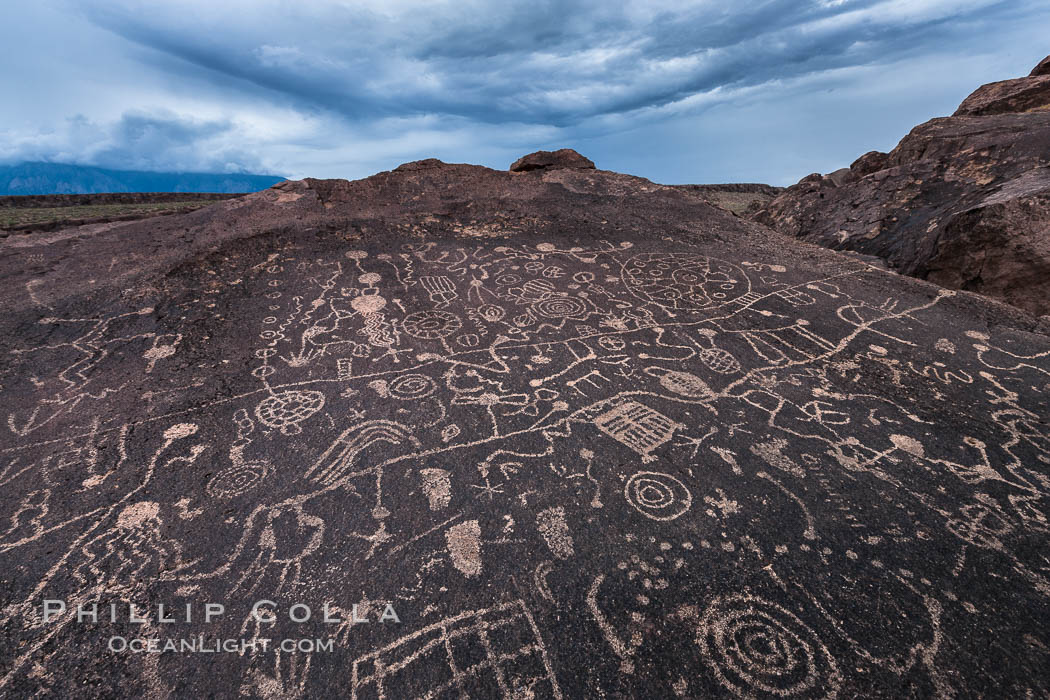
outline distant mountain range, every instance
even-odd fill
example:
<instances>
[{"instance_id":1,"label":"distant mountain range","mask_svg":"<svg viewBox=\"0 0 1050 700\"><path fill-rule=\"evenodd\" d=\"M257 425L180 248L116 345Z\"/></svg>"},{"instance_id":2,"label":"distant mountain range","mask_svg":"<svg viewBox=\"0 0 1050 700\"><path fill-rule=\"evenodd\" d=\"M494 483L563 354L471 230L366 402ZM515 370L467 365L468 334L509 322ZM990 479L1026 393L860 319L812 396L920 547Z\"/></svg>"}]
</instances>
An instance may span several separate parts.
<instances>
[{"instance_id":1,"label":"distant mountain range","mask_svg":"<svg viewBox=\"0 0 1050 700\"><path fill-rule=\"evenodd\" d=\"M8 166L0 165L0 195L81 194L120 192L200 192L231 193L252 192L265 189L286 179L279 176L236 173L183 173L116 170L71 164L43 162L25 162Z\"/></svg>"}]
</instances>

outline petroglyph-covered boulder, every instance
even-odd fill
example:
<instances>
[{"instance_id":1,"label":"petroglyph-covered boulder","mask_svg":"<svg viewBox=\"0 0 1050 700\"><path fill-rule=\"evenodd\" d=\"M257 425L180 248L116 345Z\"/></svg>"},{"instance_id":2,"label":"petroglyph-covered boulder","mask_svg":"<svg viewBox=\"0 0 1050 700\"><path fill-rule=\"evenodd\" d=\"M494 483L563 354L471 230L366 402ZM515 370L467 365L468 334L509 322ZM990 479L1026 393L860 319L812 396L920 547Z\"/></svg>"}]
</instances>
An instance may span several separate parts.
<instances>
[{"instance_id":1,"label":"petroglyph-covered boulder","mask_svg":"<svg viewBox=\"0 0 1050 700\"><path fill-rule=\"evenodd\" d=\"M591 168L545 168L526 174L424 160L358 181L306 179L164 219L7 236L0 244L0 695L6 697L778 697L1047 696L1046 651L1050 646L1050 338L1045 323L1015 307L904 276L781 234L706 203L696 191Z\"/></svg>"}]
</instances>

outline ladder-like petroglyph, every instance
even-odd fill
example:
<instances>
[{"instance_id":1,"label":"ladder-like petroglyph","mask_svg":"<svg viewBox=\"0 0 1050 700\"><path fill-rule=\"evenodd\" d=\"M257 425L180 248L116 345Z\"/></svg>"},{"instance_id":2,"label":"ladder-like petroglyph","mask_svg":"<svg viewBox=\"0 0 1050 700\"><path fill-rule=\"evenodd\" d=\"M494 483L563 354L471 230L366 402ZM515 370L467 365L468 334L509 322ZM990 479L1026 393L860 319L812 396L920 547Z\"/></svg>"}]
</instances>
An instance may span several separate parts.
<instances>
[{"instance_id":1,"label":"ladder-like petroglyph","mask_svg":"<svg viewBox=\"0 0 1050 700\"><path fill-rule=\"evenodd\" d=\"M627 696L852 697L869 693L1044 695L1050 613L1050 340L1042 334L988 322L993 312L972 313L977 302L822 252L812 262L741 242L626 240L609 236L486 239L451 236L353 240L343 232L231 248L133 295L111 297L90 315L52 293L49 308L31 304L3 344L0 539L5 595L1 692L65 692L61 669L84 669L102 655L126 685L156 694L213 688L208 679L185 681L201 661L192 655L119 656L105 649L110 636L310 637L336 643L328 652L254 650L225 656L215 678L244 696L324 695L338 688L354 697L534 697ZM96 629L75 619L75 606L131 602L153 613L145 628L102 615ZM250 612L258 600L313 609L309 622L260 622ZM228 613L212 622L159 623L155 608L193 609L220 602ZM45 623L40 614L44 599L65 600L67 613ZM339 625L323 622L324 603L345 612ZM388 604L400 621L378 619Z\"/></svg>"}]
</instances>

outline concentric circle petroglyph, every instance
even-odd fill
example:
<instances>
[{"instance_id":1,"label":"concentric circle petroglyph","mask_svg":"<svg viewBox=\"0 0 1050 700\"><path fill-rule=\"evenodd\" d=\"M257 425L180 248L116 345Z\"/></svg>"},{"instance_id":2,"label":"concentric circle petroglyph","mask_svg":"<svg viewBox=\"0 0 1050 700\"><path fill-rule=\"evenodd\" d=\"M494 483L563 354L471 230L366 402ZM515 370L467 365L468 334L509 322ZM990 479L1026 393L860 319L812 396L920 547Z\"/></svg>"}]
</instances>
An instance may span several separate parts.
<instances>
[{"instance_id":1,"label":"concentric circle petroglyph","mask_svg":"<svg viewBox=\"0 0 1050 700\"><path fill-rule=\"evenodd\" d=\"M574 297L554 297L535 302L531 307L541 316L552 319L585 317L587 313L587 305L581 300Z\"/></svg>"},{"instance_id":2,"label":"concentric circle petroglyph","mask_svg":"<svg viewBox=\"0 0 1050 700\"><path fill-rule=\"evenodd\" d=\"M689 510L692 503L692 497L688 488L678 479L665 473L646 471L635 473L628 481L624 491L627 501L637 510L650 519L661 521L674 520Z\"/></svg>"},{"instance_id":3,"label":"concentric circle petroglyph","mask_svg":"<svg viewBox=\"0 0 1050 700\"><path fill-rule=\"evenodd\" d=\"M839 678L838 669L828 650L818 637L799 617L775 603L750 595L735 594L718 598L709 604L697 630L697 641L703 652L704 659L720 682L740 697L766 696L828 698L836 696Z\"/></svg>"},{"instance_id":4,"label":"concentric circle petroglyph","mask_svg":"<svg viewBox=\"0 0 1050 700\"><path fill-rule=\"evenodd\" d=\"M422 374L409 374L398 377L390 383L387 390L391 397L402 400L409 400L425 398L435 392L436 386L432 379Z\"/></svg>"},{"instance_id":5,"label":"concentric circle petroglyph","mask_svg":"<svg viewBox=\"0 0 1050 700\"><path fill-rule=\"evenodd\" d=\"M412 313L406 316L402 324L406 333L413 337L426 340L441 339L453 334L462 327L462 323L457 316L449 312L438 310L429 310Z\"/></svg>"},{"instance_id":6,"label":"concentric circle petroglyph","mask_svg":"<svg viewBox=\"0 0 1050 700\"><path fill-rule=\"evenodd\" d=\"M634 256L624 265L622 275L625 285L636 296L659 305L676 309L699 309L731 301L750 292L750 280L740 268L728 262L693 253L642 253Z\"/></svg>"},{"instance_id":7,"label":"concentric circle petroglyph","mask_svg":"<svg viewBox=\"0 0 1050 700\"><path fill-rule=\"evenodd\" d=\"M497 322L503 319L507 312L502 307L492 304L485 304L477 308L478 312L485 321L492 322Z\"/></svg>"},{"instance_id":8,"label":"concentric circle petroglyph","mask_svg":"<svg viewBox=\"0 0 1050 700\"><path fill-rule=\"evenodd\" d=\"M257 462L231 466L218 473L207 483L206 490L210 496L222 498L229 498L248 491L261 483L268 473L267 465Z\"/></svg>"},{"instance_id":9,"label":"concentric circle petroglyph","mask_svg":"<svg viewBox=\"0 0 1050 700\"><path fill-rule=\"evenodd\" d=\"M270 395L255 408L255 413L258 419L266 426L278 429L285 435L299 433L301 428L299 424L319 411L324 405L325 400L324 394L318 391L290 390Z\"/></svg>"}]
</instances>

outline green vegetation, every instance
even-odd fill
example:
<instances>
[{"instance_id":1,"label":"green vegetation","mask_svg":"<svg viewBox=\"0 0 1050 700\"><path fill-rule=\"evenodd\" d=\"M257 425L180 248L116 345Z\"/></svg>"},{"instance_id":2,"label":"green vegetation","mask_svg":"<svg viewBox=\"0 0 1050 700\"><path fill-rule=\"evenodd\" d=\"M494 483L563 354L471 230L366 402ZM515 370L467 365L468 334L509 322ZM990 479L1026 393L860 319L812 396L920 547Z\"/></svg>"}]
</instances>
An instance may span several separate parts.
<instances>
[{"instance_id":1,"label":"green vegetation","mask_svg":"<svg viewBox=\"0 0 1050 700\"><path fill-rule=\"evenodd\" d=\"M188 212L215 203L207 200L192 200L188 201L154 203L110 204L38 208L0 208L0 229L14 229L54 223L66 222L101 221L145 217L158 213Z\"/></svg>"}]
</instances>

